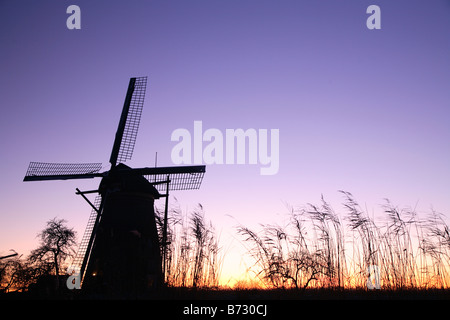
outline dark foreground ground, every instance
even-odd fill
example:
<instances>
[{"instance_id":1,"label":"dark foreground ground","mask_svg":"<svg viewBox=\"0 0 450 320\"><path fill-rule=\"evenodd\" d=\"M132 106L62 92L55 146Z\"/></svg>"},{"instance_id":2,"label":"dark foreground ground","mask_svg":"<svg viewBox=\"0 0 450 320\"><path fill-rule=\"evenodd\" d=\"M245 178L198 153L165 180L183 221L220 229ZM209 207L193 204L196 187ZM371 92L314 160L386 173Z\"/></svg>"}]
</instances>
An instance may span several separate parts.
<instances>
[{"instance_id":1,"label":"dark foreground ground","mask_svg":"<svg viewBox=\"0 0 450 320\"><path fill-rule=\"evenodd\" d=\"M15 310L25 317L34 317L38 314L58 311L57 314L82 318L89 314L91 318L98 316L103 318L107 315L126 315L127 319L133 316L143 316L150 319L156 318L167 319L271 319L304 319L313 316L317 318L340 317L359 319L376 317L386 319L412 319L424 314L429 318L439 318L444 314L448 315L450 296L450 290L350 290L308 289L304 291L292 290L197 290L183 288L165 288L165 289L139 296L127 295L102 295L86 294L80 291L66 291L62 294L39 292L14 293L0 294L0 305L5 310Z\"/></svg>"},{"instance_id":2,"label":"dark foreground ground","mask_svg":"<svg viewBox=\"0 0 450 320\"><path fill-rule=\"evenodd\" d=\"M253 289L244 290L224 289L201 289L179 288L164 288L157 291L139 295L126 294L120 295L118 294L114 295L85 293L76 290L72 291L66 290L58 293L54 292L16 292L0 294L0 300L93 300L172 300L232 300L236 301L243 300L357 300L450 300L450 289L426 289L417 290L413 289L401 290L385 290L343 289L344 290L330 289L308 289L304 290L284 289L263 290Z\"/></svg>"}]
</instances>

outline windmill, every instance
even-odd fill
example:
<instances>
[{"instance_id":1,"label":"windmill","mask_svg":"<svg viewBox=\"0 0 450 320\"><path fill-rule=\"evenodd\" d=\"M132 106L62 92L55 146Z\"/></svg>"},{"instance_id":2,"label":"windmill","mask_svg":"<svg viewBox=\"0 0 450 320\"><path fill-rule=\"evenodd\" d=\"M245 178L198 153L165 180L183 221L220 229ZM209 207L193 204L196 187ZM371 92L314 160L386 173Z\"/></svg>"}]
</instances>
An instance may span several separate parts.
<instances>
[{"instance_id":1,"label":"windmill","mask_svg":"<svg viewBox=\"0 0 450 320\"><path fill-rule=\"evenodd\" d=\"M130 168L123 163L132 157L143 107L147 81L147 77L130 78L126 96L110 158L111 169L101 173L102 163L52 163L30 162L24 181L62 180L96 178L102 178L97 190L81 191L77 188L76 194L81 195L93 208L76 257L71 268L79 273L85 290L114 293L140 292L159 285L164 281L167 238L167 216L169 191L196 189L200 187L205 171L205 166L158 167ZM162 239L159 239L155 220L154 200L165 197L165 209ZM85 195L91 193L98 194L93 204Z\"/></svg>"}]
</instances>

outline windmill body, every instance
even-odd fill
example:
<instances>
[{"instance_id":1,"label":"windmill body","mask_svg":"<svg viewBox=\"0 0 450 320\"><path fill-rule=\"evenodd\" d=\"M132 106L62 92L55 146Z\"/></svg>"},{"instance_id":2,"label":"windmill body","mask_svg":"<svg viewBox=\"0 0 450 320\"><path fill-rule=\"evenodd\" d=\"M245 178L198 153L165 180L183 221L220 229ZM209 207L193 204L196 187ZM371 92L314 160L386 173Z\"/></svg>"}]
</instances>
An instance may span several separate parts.
<instances>
[{"instance_id":1,"label":"windmill body","mask_svg":"<svg viewBox=\"0 0 450 320\"><path fill-rule=\"evenodd\" d=\"M137 294L159 287L164 281L164 266L167 220L167 201L170 190L199 189L205 171L205 166L160 167L152 168L131 168L122 163L131 158L142 112L147 81L146 77L129 79L130 80L110 159L111 170L100 173L101 163L75 164L45 163L31 162L23 181L62 180L102 177L98 190L82 192L78 190L77 194L81 194L93 208L90 219L73 264L75 269L82 277L82 290L89 292L123 295ZM162 237L159 236L155 220L154 201L166 196L165 221ZM98 193L97 200L93 205L84 194L88 193Z\"/></svg>"},{"instance_id":2,"label":"windmill body","mask_svg":"<svg viewBox=\"0 0 450 320\"><path fill-rule=\"evenodd\" d=\"M141 176L132 172L130 168L120 163L115 172L102 179L99 190L104 202L101 219L98 224L82 287L87 291L102 292L117 294L125 293L144 292L149 289L159 287L162 283L162 265L160 247L154 213L154 200L161 196L154 186Z\"/></svg>"}]
</instances>

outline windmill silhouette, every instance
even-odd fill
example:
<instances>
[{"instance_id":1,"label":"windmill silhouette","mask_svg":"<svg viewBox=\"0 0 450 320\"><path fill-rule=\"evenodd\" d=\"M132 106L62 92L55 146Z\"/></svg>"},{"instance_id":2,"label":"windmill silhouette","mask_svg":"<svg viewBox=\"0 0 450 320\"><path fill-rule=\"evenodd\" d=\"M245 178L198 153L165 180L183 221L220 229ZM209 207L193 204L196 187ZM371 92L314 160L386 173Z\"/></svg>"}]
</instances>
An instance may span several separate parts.
<instances>
[{"instance_id":1,"label":"windmill silhouette","mask_svg":"<svg viewBox=\"0 0 450 320\"><path fill-rule=\"evenodd\" d=\"M125 293L139 293L158 286L164 282L166 249L167 243L167 215L169 191L195 189L200 187L205 171L205 166L157 167L131 168L122 163L131 159L136 139L143 107L147 83L147 77L130 78L128 89L109 161L111 165L110 171L100 172L102 163L52 163L30 162L24 181L62 180L77 179L102 178L98 190L81 191L77 188L77 194L81 195L93 208L76 257L73 262L72 269L79 273L83 286L83 290L118 294ZM165 197L164 225L161 240L158 235L155 217L154 200ZM98 193L93 204L84 194Z\"/></svg>"}]
</instances>

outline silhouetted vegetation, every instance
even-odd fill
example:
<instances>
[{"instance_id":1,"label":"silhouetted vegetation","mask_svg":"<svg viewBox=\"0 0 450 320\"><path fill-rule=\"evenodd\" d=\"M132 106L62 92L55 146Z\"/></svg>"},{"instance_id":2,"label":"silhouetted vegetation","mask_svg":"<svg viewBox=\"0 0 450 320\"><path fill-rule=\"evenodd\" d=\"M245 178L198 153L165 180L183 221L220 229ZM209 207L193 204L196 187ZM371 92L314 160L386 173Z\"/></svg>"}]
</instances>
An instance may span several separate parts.
<instances>
[{"instance_id":1,"label":"silhouetted vegetation","mask_svg":"<svg viewBox=\"0 0 450 320\"><path fill-rule=\"evenodd\" d=\"M399 210L388 199L383 207L384 215L380 221L374 221L358 204L350 193L342 191L344 214L340 215L322 197L320 205L308 204L306 208L296 209L291 208L290 217L286 226L272 225L264 225L259 233L242 226L238 226L238 232L248 246L248 252L254 261L252 270L257 278L268 288L321 288L346 289L373 287L375 279L382 289L449 289L450 239L449 228L439 213L432 211L426 218L420 218L414 210L410 208ZM375 270L379 278L374 279Z\"/></svg>"},{"instance_id":2,"label":"silhouetted vegetation","mask_svg":"<svg viewBox=\"0 0 450 320\"><path fill-rule=\"evenodd\" d=\"M221 268L220 248L213 224L205 220L204 209L200 203L190 214L183 214L181 210L177 207L171 208L168 218L166 270L165 280L168 286L174 287L213 288L218 287ZM157 209L156 216L158 231L162 240L162 233L164 212Z\"/></svg>"},{"instance_id":3,"label":"silhouetted vegetation","mask_svg":"<svg viewBox=\"0 0 450 320\"><path fill-rule=\"evenodd\" d=\"M66 220L54 218L48 221L46 227L37 235L40 241L39 245L36 249L32 250L28 257L17 256L13 258L0 261L0 289L2 292L15 291L25 291L31 288L36 289L39 284L44 291L50 290L56 293L65 283L65 278L66 260L74 256L76 243L75 239L76 235L74 230L66 226Z\"/></svg>"}]
</instances>

